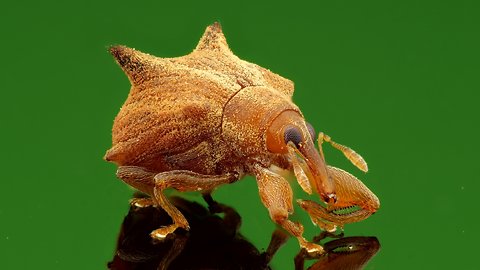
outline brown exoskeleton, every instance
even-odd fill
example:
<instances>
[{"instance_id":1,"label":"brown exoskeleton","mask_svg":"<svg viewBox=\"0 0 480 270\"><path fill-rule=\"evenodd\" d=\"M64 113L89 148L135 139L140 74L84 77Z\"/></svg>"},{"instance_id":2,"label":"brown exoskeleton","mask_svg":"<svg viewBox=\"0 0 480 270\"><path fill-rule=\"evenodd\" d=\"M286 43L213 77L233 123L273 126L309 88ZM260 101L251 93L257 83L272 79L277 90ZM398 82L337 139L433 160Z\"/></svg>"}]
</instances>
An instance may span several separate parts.
<instances>
[{"instance_id":1,"label":"brown exoskeleton","mask_svg":"<svg viewBox=\"0 0 480 270\"><path fill-rule=\"evenodd\" d=\"M308 212L313 222L326 231L333 232L339 227L343 229L344 224L360 221L367 218L379 209L380 203L378 199L362 182L352 175L347 172L337 168L327 165L327 170L334 182L336 189L337 200L333 204L329 204L325 207L311 200L297 200L301 207ZM322 145L323 141L329 142L335 148L343 152L346 157L358 168L366 173L369 170L367 164L362 157L351 149L335 142L327 135L319 132L318 141L321 156L323 157Z\"/></svg>"},{"instance_id":2,"label":"brown exoskeleton","mask_svg":"<svg viewBox=\"0 0 480 270\"><path fill-rule=\"evenodd\" d=\"M112 132L113 146L106 152L105 159L119 165L117 176L130 185L151 196L152 201L136 200L136 204L152 203L164 209L172 218L174 224L152 231L151 236L158 239L163 239L178 228L189 229L188 221L169 201L164 194L165 189L172 188L182 191L199 191L208 196L218 186L239 180L246 174L255 176L261 199L273 220L298 239L300 246L312 253L322 252L321 246L306 241L303 237L303 225L287 219L293 211L292 190L288 182L278 172L278 168L294 171L300 186L308 193L316 192L329 206L347 202L357 195L353 193L342 199L338 195L339 185L350 184L346 179L337 177L336 170L326 165L323 155L315 149L313 129L306 122L300 110L291 100L294 88L292 82L257 65L241 60L230 51L219 24L215 23L207 28L195 50L186 56L174 58L159 58L122 46L111 47L110 51L126 74L132 85L129 96L115 119ZM303 206L315 216L314 210L322 209L320 205ZM319 214L319 219L335 215L328 212ZM367 212L377 210L366 207Z\"/></svg>"}]
</instances>

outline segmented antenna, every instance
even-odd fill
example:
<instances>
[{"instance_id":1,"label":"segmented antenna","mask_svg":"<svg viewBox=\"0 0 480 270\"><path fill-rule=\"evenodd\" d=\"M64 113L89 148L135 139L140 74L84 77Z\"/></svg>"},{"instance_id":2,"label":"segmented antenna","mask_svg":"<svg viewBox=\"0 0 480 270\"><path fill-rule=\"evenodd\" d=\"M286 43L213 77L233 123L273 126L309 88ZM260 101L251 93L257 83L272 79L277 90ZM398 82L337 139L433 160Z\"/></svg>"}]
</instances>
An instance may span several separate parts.
<instances>
[{"instance_id":1,"label":"segmented antenna","mask_svg":"<svg viewBox=\"0 0 480 270\"><path fill-rule=\"evenodd\" d=\"M368 166L366 162L361 155L357 153L352 149L346 146L340 144L333 141L330 136L327 135L322 132L320 132L318 136L318 144L321 152L321 146L320 146L323 142L324 141L329 143L335 148L339 150L344 154L347 159L351 161L353 165L354 165L361 170L365 172L368 172Z\"/></svg>"}]
</instances>

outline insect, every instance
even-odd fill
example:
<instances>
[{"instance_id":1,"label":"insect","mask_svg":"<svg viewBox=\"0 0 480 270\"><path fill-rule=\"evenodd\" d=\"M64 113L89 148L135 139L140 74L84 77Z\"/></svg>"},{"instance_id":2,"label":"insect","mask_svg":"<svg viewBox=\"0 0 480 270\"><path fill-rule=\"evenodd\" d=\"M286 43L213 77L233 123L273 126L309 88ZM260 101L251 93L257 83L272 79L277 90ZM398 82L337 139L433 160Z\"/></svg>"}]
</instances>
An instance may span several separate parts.
<instances>
[{"instance_id":1,"label":"insect","mask_svg":"<svg viewBox=\"0 0 480 270\"><path fill-rule=\"evenodd\" d=\"M132 86L128 97L114 121L112 132L112 146L105 155L105 159L118 165L117 177L133 187L151 196L151 200L138 200L133 202L138 205L155 205L164 209L173 220L173 224L154 230L151 234L152 238L163 239L178 228L189 229L188 222L178 209L170 203L164 192L168 187L182 191L199 191L208 197L216 187L236 181L247 175L253 175L256 179L261 200L267 209L272 220L298 239L300 246L311 253L322 253L322 246L304 240L302 224L289 220L289 216L293 211L293 195L290 183L279 174L279 169L293 171L299 184L305 192L318 194L327 207L306 201L300 203L311 214L314 220L324 228L329 224L341 224L335 219L339 214L330 209L338 207L354 206L349 201L355 202L356 192L340 197L338 191L355 189L351 183L362 183L352 176L344 174L326 164L322 151L315 148L313 127L306 122L300 110L292 101L294 87L291 81L255 64L239 59L229 48L219 23L214 23L208 27L193 52L183 57L169 58L160 58L123 46L112 46L110 51L129 79ZM360 156L346 147L333 143L329 137L323 136L322 140L328 141L341 150L355 163L362 164ZM372 213L379 207L374 203L358 205L364 219L365 211ZM354 210L342 224L359 220Z\"/></svg>"}]
</instances>

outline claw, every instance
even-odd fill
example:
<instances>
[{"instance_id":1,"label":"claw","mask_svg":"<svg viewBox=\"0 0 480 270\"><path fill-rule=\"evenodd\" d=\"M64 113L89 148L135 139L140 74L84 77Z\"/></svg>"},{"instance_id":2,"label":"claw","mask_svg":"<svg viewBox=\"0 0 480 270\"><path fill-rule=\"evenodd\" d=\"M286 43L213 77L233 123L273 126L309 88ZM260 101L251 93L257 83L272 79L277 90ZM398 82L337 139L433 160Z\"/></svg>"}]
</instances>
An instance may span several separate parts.
<instances>
[{"instance_id":1,"label":"claw","mask_svg":"<svg viewBox=\"0 0 480 270\"><path fill-rule=\"evenodd\" d=\"M175 230L179 227L175 225L171 225L169 226L163 227L155 230L150 233L150 236L154 239L161 241L163 241L167 236L175 231Z\"/></svg>"},{"instance_id":2,"label":"claw","mask_svg":"<svg viewBox=\"0 0 480 270\"><path fill-rule=\"evenodd\" d=\"M134 198L130 200L130 205L135 208L139 209L142 208L156 206L151 198Z\"/></svg>"},{"instance_id":3,"label":"claw","mask_svg":"<svg viewBox=\"0 0 480 270\"><path fill-rule=\"evenodd\" d=\"M317 257L325 252L322 246L310 242L306 242L301 245L304 250L312 257Z\"/></svg>"}]
</instances>

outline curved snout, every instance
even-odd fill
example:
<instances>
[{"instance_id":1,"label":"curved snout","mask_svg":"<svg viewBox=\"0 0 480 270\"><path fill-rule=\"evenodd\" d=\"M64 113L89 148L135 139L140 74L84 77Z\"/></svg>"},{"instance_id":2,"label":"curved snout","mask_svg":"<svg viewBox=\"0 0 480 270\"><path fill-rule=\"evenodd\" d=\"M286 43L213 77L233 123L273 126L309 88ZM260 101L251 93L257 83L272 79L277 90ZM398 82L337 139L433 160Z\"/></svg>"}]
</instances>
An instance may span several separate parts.
<instances>
[{"instance_id":1,"label":"curved snout","mask_svg":"<svg viewBox=\"0 0 480 270\"><path fill-rule=\"evenodd\" d=\"M315 190L325 202L336 201L335 188L334 183L327 170L327 166L323 158L322 158L311 140L307 140L300 144L298 148L298 152L305 161L308 168L303 168L309 175L310 181Z\"/></svg>"},{"instance_id":2,"label":"curved snout","mask_svg":"<svg viewBox=\"0 0 480 270\"><path fill-rule=\"evenodd\" d=\"M285 110L278 115L272 122L267 130L266 139L267 148L270 152L275 153L288 154L291 162L301 166L301 169L296 171L297 180L308 194L311 186L313 186L313 190L320 195L321 199L328 203L336 200L335 189L334 183L328 172L326 163L318 151L315 147L313 139L303 117L299 112L292 110ZM309 183L305 183L304 179L305 173L308 178Z\"/></svg>"}]
</instances>

